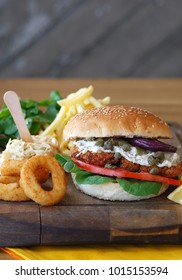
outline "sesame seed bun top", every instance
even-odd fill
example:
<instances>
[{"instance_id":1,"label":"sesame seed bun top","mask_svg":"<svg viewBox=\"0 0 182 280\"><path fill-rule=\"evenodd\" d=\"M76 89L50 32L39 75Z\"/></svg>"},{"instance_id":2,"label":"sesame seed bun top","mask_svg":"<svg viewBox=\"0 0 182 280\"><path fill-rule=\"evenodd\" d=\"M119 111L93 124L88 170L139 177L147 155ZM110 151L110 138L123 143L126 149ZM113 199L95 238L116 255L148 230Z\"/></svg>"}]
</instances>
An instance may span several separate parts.
<instances>
[{"instance_id":1,"label":"sesame seed bun top","mask_svg":"<svg viewBox=\"0 0 182 280\"><path fill-rule=\"evenodd\" d=\"M85 112L75 115L67 124L63 132L63 136L65 140L71 140L76 138L99 137L111 137L118 136L131 137L138 136L136 137L157 138L171 138L172 134L171 130L167 123L162 120L157 116L145 110L136 107L132 107L116 105L117 106L107 106L86 110Z\"/></svg>"}]
</instances>

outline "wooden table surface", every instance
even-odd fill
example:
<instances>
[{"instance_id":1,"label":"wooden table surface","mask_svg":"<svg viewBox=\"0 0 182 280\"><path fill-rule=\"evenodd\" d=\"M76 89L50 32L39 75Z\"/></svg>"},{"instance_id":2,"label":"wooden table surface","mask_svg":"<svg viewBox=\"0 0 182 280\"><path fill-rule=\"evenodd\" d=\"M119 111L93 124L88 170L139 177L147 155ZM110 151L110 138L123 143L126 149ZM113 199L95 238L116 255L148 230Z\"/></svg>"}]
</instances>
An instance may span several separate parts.
<instances>
[{"instance_id":1,"label":"wooden table surface","mask_svg":"<svg viewBox=\"0 0 182 280\"><path fill-rule=\"evenodd\" d=\"M63 97L66 97L69 93L77 91L80 87L86 87L90 85L94 85L94 91L93 96L97 98L102 98L110 95L112 104L120 104L132 106L138 106L146 109L158 115L166 121L182 123L182 79L9 79L7 80L0 80L0 105L3 105L3 94L8 90L13 90L17 92L20 97L24 99L29 98L39 100L48 98L50 91L54 89L59 90ZM0 250L0 259L13 259L13 257Z\"/></svg>"}]
</instances>

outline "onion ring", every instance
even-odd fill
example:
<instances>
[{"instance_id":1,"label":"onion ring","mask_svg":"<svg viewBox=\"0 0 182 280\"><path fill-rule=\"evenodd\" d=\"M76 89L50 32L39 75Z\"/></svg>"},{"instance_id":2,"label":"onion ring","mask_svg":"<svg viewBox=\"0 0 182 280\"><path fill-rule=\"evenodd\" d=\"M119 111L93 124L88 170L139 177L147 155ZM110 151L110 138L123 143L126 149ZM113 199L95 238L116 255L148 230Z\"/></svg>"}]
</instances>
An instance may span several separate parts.
<instances>
[{"instance_id":1,"label":"onion ring","mask_svg":"<svg viewBox=\"0 0 182 280\"><path fill-rule=\"evenodd\" d=\"M20 176L21 170L23 166L27 160L25 159L17 160L19 159L6 159L8 160L4 160L1 165L1 174L5 176ZM46 182L49 177L49 173L47 169L43 168L40 165L35 171L35 175L41 183Z\"/></svg>"},{"instance_id":2,"label":"onion ring","mask_svg":"<svg viewBox=\"0 0 182 280\"><path fill-rule=\"evenodd\" d=\"M18 160L16 159L7 159L3 161L1 165L1 174L5 176L20 176L21 169L26 161L25 159Z\"/></svg>"},{"instance_id":3,"label":"onion ring","mask_svg":"<svg viewBox=\"0 0 182 280\"><path fill-rule=\"evenodd\" d=\"M16 176L0 176L0 183L4 184L15 183L19 183L20 177Z\"/></svg>"},{"instance_id":4,"label":"onion ring","mask_svg":"<svg viewBox=\"0 0 182 280\"><path fill-rule=\"evenodd\" d=\"M65 172L56 159L50 156L36 155L29 159L23 166L21 170L20 185L23 189L26 195L37 203L46 206L50 205L54 205L61 201L61 200L65 194L66 190L66 179ZM53 187L49 191L42 188L41 185L35 175L35 170L40 167L49 170L51 174Z\"/></svg>"},{"instance_id":5,"label":"onion ring","mask_svg":"<svg viewBox=\"0 0 182 280\"><path fill-rule=\"evenodd\" d=\"M30 199L25 195L24 191L21 186L20 186L18 182L13 182L15 183L10 183L6 184L0 183L0 199L6 201L29 201Z\"/></svg>"}]
</instances>

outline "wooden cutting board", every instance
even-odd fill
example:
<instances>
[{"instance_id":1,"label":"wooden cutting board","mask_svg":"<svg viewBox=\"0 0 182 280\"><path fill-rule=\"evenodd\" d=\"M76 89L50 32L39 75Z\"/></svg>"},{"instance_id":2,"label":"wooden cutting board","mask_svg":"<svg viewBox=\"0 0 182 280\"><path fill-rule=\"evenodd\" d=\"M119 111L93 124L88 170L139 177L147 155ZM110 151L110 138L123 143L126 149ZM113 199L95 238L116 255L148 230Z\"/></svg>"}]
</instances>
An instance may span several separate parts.
<instances>
[{"instance_id":1,"label":"wooden cutting board","mask_svg":"<svg viewBox=\"0 0 182 280\"><path fill-rule=\"evenodd\" d=\"M8 202L0 201L0 247L13 247L37 245L62 245L85 244L107 244L112 243L135 244L139 243L162 244L182 244L182 206L167 199L167 195L172 191L174 187L170 187L167 192L158 197L147 200L132 202L117 202L105 201L90 197L82 193L75 188L69 175L67 177L68 191L63 201L58 206L42 207L32 202ZM174 137L173 141L174 145L182 145L182 126L173 122L171 125L174 133Z\"/></svg>"}]
</instances>

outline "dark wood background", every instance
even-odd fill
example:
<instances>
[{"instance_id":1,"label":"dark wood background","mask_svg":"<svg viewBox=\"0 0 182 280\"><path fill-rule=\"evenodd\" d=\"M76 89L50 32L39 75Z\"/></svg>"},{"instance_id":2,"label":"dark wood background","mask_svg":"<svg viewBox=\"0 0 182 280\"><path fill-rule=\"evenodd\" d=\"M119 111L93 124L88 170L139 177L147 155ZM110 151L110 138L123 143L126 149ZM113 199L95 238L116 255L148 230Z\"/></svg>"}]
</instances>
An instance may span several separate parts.
<instances>
[{"instance_id":1,"label":"dark wood background","mask_svg":"<svg viewBox=\"0 0 182 280\"><path fill-rule=\"evenodd\" d=\"M176 0L56 0L0 0L0 78L9 77L182 77L182 0Z\"/></svg>"}]
</instances>

